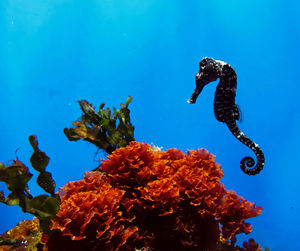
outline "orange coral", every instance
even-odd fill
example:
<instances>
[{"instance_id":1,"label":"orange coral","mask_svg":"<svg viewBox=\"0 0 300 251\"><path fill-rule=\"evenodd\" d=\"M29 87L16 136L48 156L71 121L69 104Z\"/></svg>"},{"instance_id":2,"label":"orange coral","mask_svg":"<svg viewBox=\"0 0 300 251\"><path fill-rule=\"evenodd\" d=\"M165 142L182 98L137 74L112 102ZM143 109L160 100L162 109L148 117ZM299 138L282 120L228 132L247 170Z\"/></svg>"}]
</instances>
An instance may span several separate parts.
<instances>
[{"instance_id":1,"label":"orange coral","mask_svg":"<svg viewBox=\"0 0 300 251\"><path fill-rule=\"evenodd\" d=\"M230 239L239 233L248 233L252 231L251 225L244 222L247 218L258 216L261 212L262 208L247 201L232 191L227 191L220 182L223 175L220 165L215 163L214 156L203 149L188 151L187 155L178 149L170 149L166 151L157 151L146 143L132 142L126 147L115 150L99 167L100 172L86 173L84 179L76 182L71 182L61 189L62 202L61 208L57 215L52 221L51 229L56 230L54 234L48 237L47 246L48 250L63 250L67 247L73 250L80 250L82 246L87 250L132 250L143 247L172 250L192 250L213 249L218 241ZM60 242L59 247L56 242Z\"/></svg>"}]
</instances>

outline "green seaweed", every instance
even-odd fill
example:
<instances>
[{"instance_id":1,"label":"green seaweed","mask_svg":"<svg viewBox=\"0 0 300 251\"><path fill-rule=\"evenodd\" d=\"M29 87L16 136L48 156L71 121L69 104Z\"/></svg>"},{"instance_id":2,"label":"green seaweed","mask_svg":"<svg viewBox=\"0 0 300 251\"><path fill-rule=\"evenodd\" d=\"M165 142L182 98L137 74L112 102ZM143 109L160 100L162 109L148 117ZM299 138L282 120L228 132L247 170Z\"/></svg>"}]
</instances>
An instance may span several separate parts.
<instances>
[{"instance_id":1,"label":"green seaweed","mask_svg":"<svg viewBox=\"0 0 300 251\"><path fill-rule=\"evenodd\" d=\"M51 173L47 172L46 169L50 159L47 155L38 148L38 142L35 135L31 135L29 138L30 143L34 151L30 159L31 164L34 169L39 172L37 180L38 185L51 196L44 194L33 197L30 192L27 184L33 175L30 173L28 168L20 160L14 160L12 165L5 166L0 162L0 181L5 182L8 189L12 192L5 198L3 191L0 191L0 202L1 202L7 205L19 205L23 212L32 214L38 218L43 232L49 232L50 219L54 217L60 208L60 198L55 192L55 183L52 177Z\"/></svg>"},{"instance_id":2,"label":"green seaweed","mask_svg":"<svg viewBox=\"0 0 300 251\"><path fill-rule=\"evenodd\" d=\"M80 139L87 141L95 145L100 149L102 149L110 155L114 150L118 148L127 146L129 142L134 140L134 128L130 121L130 111L128 107L133 98L129 96L126 100L125 104L120 103L121 108L116 110L113 106L113 114L110 108L104 109L105 104L103 103L100 104L98 111L95 111L95 108L85 100L78 101L83 114L81 117L81 119L73 122L74 127L64 129L64 133L70 141L77 141Z\"/></svg>"}]
</instances>

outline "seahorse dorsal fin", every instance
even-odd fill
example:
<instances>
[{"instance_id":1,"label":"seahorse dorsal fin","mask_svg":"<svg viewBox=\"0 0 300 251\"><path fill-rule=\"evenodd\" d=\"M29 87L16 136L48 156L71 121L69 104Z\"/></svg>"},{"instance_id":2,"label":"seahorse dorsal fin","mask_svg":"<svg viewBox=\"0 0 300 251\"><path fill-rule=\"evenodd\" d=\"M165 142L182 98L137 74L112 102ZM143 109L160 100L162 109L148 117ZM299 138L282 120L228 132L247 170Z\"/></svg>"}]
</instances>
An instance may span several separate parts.
<instances>
[{"instance_id":1,"label":"seahorse dorsal fin","mask_svg":"<svg viewBox=\"0 0 300 251\"><path fill-rule=\"evenodd\" d=\"M238 119L239 123L242 123L243 119L243 114L239 104L237 104L237 107L239 111L239 121Z\"/></svg>"}]
</instances>

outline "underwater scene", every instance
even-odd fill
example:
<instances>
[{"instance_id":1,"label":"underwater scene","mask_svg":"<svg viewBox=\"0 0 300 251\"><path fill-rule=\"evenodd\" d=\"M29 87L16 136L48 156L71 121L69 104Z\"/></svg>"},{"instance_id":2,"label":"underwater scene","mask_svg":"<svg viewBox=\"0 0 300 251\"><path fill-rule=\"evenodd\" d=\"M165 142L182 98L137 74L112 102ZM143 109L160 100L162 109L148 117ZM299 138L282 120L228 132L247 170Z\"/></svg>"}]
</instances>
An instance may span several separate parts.
<instances>
[{"instance_id":1,"label":"underwater scene","mask_svg":"<svg viewBox=\"0 0 300 251\"><path fill-rule=\"evenodd\" d=\"M3 0L0 4L0 131L0 250L28 250L179 251L183 250L202 251L289 251L300 250L300 201L300 171L298 162L300 121L299 79L300 33L299 0L233 1L125 0L61 1Z\"/></svg>"}]
</instances>

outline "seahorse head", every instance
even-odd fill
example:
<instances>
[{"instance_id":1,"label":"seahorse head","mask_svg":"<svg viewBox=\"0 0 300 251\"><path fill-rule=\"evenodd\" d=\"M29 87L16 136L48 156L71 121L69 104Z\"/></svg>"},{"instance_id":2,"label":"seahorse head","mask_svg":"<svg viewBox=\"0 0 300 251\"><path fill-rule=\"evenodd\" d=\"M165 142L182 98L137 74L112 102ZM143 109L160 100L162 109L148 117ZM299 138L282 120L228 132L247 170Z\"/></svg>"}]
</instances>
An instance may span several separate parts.
<instances>
[{"instance_id":1,"label":"seahorse head","mask_svg":"<svg viewBox=\"0 0 300 251\"><path fill-rule=\"evenodd\" d=\"M195 103L198 96L201 92L204 86L211 82L216 80L220 77L222 70L222 68L225 63L221 61L217 60L215 60L212 58L206 57L199 61L199 72L195 75L196 81L196 87L191 97L187 102L190 103Z\"/></svg>"},{"instance_id":2,"label":"seahorse head","mask_svg":"<svg viewBox=\"0 0 300 251\"><path fill-rule=\"evenodd\" d=\"M196 75L197 80L203 84L207 84L218 79L220 77L222 61L215 60L212 58L206 57L199 61L199 71Z\"/></svg>"}]
</instances>

